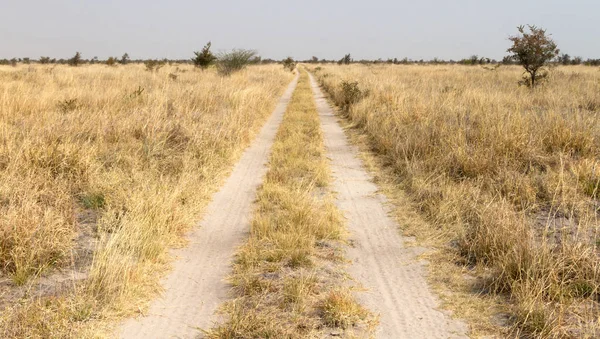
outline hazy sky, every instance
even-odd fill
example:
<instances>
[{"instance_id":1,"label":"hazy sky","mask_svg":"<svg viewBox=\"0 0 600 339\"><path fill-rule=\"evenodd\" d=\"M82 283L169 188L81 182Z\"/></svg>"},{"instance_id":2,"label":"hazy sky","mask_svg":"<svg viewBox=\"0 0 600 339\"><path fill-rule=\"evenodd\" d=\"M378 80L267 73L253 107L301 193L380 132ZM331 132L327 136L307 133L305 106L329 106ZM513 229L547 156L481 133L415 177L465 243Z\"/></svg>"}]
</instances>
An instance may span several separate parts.
<instances>
[{"instance_id":1,"label":"hazy sky","mask_svg":"<svg viewBox=\"0 0 600 339\"><path fill-rule=\"evenodd\" d=\"M337 59L350 52L354 58L431 58L460 59L474 54L501 59L509 45L507 37L515 33L518 24L533 24L547 28L563 52L573 55L600 59L600 0L410 0L372 0L368 1L342 0L314 0L292 1L241 0L219 1L183 0L158 1L154 0L0 0L0 58L49 56L60 58L70 57L79 50L85 58L119 56L126 52L133 58L189 58L194 50L199 50L210 39L215 51L237 48L256 49L262 56L280 59L287 56L302 59L313 57Z\"/></svg>"}]
</instances>

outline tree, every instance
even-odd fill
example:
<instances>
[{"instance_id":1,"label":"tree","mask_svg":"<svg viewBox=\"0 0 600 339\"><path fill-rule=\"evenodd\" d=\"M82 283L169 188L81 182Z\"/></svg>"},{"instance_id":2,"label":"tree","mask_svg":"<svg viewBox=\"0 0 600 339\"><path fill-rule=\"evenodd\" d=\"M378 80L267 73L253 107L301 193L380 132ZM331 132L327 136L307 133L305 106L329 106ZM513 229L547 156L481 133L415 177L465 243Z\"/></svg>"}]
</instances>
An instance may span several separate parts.
<instances>
[{"instance_id":1,"label":"tree","mask_svg":"<svg viewBox=\"0 0 600 339\"><path fill-rule=\"evenodd\" d=\"M76 53L72 58L68 60L68 64L71 66L73 66L77 67L82 61L81 54L80 52L76 52Z\"/></svg>"},{"instance_id":2,"label":"tree","mask_svg":"<svg viewBox=\"0 0 600 339\"><path fill-rule=\"evenodd\" d=\"M313 55L310 62L313 63L318 63L319 61L318 57L314 56Z\"/></svg>"},{"instance_id":3,"label":"tree","mask_svg":"<svg viewBox=\"0 0 600 339\"><path fill-rule=\"evenodd\" d=\"M115 66L117 61L118 60L114 57L110 57L106 60L106 64L109 66Z\"/></svg>"},{"instance_id":4,"label":"tree","mask_svg":"<svg viewBox=\"0 0 600 339\"><path fill-rule=\"evenodd\" d=\"M130 58L128 54L129 53L125 53L121 58L119 62L120 64L124 65L128 63L129 63L130 59Z\"/></svg>"},{"instance_id":5,"label":"tree","mask_svg":"<svg viewBox=\"0 0 600 339\"><path fill-rule=\"evenodd\" d=\"M40 64L49 64L50 62L50 57L45 57L41 56L39 60Z\"/></svg>"},{"instance_id":6,"label":"tree","mask_svg":"<svg viewBox=\"0 0 600 339\"><path fill-rule=\"evenodd\" d=\"M261 64L263 61L261 56L256 56L250 60L250 64Z\"/></svg>"},{"instance_id":7,"label":"tree","mask_svg":"<svg viewBox=\"0 0 600 339\"><path fill-rule=\"evenodd\" d=\"M550 61L554 59L559 53L556 43L546 34L546 30L528 24L529 33L526 32L524 26L517 27L521 36L510 36L509 40L513 42L513 46L507 50L517 62L521 64L525 70L525 76L522 83L534 89L537 82L545 78L548 73L544 71L543 67Z\"/></svg>"},{"instance_id":8,"label":"tree","mask_svg":"<svg viewBox=\"0 0 600 339\"><path fill-rule=\"evenodd\" d=\"M211 42L209 41L203 48L200 52L194 52L195 56L192 60L195 66L200 68L204 70L214 63L217 58L210 50L211 46Z\"/></svg>"},{"instance_id":9,"label":"tree","mask_svg":"<svg viewBox=\"0 0 600 339\"><path fill-rule=\"evenodd\" d=\"M288 70L291 72L295 69L296 65L296 63L292 57L288 57L282 61L284 69Z\"/></svg>"},{"instance_id":10,"label":"tree","mask_svg":"<svg viewBox=\"0 0 600 339\"><path fill-rule=\"evenodd\" d=\"M563 65L569 65L571 62L571 56L567 54L561 54L558 58L558 62L562 64Z\"/></svg>"},{"instance_id":11,"label":"tree","mask_svg":"<svg viewBox=\"0 0 600 339\"><path fill-rule=\"evenodd\" d=\"M338 61L338 64L342 64L347 65L351 63L352 61L351 55L350 54L346 54L343 58Z\"/></svg>"},{"instance_id":12,"label":"tree","mask_svg":"<svg viewBox=\"0 0 600 339\"><path fill-rule=\"evenodd\" d=\"M218 70L221 75L226 76L230 75L235 72L239 71L243 69L255 59L257 53L253 50L236 49L232 50L234 51L221 53L218 58L217 66Z\"/></svg>"}]
</instances>

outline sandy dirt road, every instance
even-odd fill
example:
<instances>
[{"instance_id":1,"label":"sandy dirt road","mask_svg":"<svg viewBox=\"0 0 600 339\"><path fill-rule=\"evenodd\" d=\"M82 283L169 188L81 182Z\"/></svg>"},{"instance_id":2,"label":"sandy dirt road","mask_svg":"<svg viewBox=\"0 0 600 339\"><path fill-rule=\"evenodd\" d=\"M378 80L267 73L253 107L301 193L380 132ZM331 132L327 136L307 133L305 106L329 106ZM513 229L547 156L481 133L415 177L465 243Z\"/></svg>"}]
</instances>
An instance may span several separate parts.
<instances>
[{"instance_id":1,"label":"sandy dirt road","mask_svg":"<svg viewBox=\"0 0 600 339\"><path fill-rule=\"evenodd\" d=\"M121 338L195 338L201 334L200 329L208 329L216 319L215 314L216 308L228 299L228 285L224 280L230 272L230 267L235 249L246 237L257 189L266 173L266 165L275 136L298 80L297 75L282 97L273 113L249 148L244 153L220 191L213 196L212 202L208 205L205 216L198 227L188 235L189 243L187 247L175 251L176 260L173 265L173 269L163 282L164 292L162 296L153 302L148 312L144 316L128 320L122 324L119 334Z\"/></svg>"},{"instance_id":2,"label":"sandy dirt road","mask_svg":"<svg viewBox=\"0 0 600 339\"><path fill-rule=\"evenodd\" d=\"M323 129L325 144L334 180L333 188L337 195L337 204L346 218L352 246L348 249L347 258L352 262L348 270L353 279L368 290L358 293L357 297L361 304L380 316L380 325L376 335L380 338L466 338L467 325L453 319L437 309L438 303L428 286L425 277L426 269L418 259L416 249L405 246L397 223L389 216L385 204L385 197L377 193L377 188L363 166L358 156L358 149L350 145L331 108L311 74L311 83Z\"/></svg>"}]
</instances>

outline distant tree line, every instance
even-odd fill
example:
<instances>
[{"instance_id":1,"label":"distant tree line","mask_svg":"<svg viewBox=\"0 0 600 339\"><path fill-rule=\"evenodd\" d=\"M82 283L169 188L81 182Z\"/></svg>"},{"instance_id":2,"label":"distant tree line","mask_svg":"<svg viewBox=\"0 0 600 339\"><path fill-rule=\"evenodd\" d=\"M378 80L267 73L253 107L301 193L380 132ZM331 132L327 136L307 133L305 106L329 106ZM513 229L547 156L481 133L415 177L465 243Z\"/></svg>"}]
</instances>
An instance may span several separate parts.
<instances>
[{"instance_id":1,"label":"distant tree line","mask_svg":"<svg viewBox=\"0 0 600 339\"><path fill-rule=\"evenodd\" d=\"M435 58L429 60L423 59L395 58L381 59L365 59L344 61L340 63L340 60L319 59L315 57L305 60L300 60L297 62L306 63L355 64L392 64L396 65L417 64L450 64L473 65L498 64L519 64L509 56L499 60L473 55L471 57L459 60L447 60ZM94 57L90 59L80 58L73 64L73 58L69 59L60 59L43 56L38 59L33 59L25 57L22 58L0 59L0 65L35 64L54 64L67 65L100 64L114 65L125 64L143 64L150 60L157 60L155 59L131 59L127 58L125 61L117 57L110 57L104 60ZM550 62L554 64L573 65L600 66L600 59L573 57L567 54L562 54ZM284 63L286 59L279 60L254 56L251 61L252 64L265 64ZM164 58L159 60L169 64L195 64L191 59L172 59Z\"/></svg>"},{"instance_id":2,"label":"distant tree line","mask_svg":"<svg viewBox=\"0 0 600 339\"><path fill-rule=\"evenodd\" d=\"M211 42L209 41L202 50L194 52L194 57L190 59L131 59L128 53L124 53L121 57L109 57L104 61L95 56L90 59L85 59L80 52L76 52L73 57L66 59L59 59L42 56L36 60L28 57L5 59L0 59L0 65L10 65L15 66L20 63L25 64L37 63L42 64L58 64L76 66L84 64L105 64L110 66L123 65L131 63L151 65L152 70L156 69L155 65L174 64L192 64L201 69L205 69L215 64L223 75L242 68L245 64L265 64L278 63L283 64L284 68L292 70L295 66L296 61L290 57L280 60L262 58L253 50L236 49L216 55L211 52ZM375 60L365 59L356 60L348 53L338 60L320 59L314 55L310 59L299 61L303 63L336 63L342 65L346 65L354 63L365 64L392 64L396 65L417 64L459 64L464 65L509 64L522 64L514 54L504 57L501 61L476 55L459 60L444 60L437 57L429 60L422 59L414 60L405 57L401 59L395 58L384 59L380 58ZM600 66L600 59L589 59L585 60L580 56L573 57L568 54L558 54L557 48L551 58L544 63L568 65ZM542 34L546 32L542 29L535 32ZM528 26L536 30L535 26Z\"/></svg>"},{"instance_id":3,"label":"distant tree line","mask_svg":"<svg viewBox=\"0 0 600 339\"><path fill-rule=\"evenodd\" d=\"M312 63L347 64L392 64L396 65L419 64L444 64L477 65L495 64L516 65L520 63L511 56L507 56L500 60L474 55L468 58L457 60L450 59L446 60L438 58L428 59L410 59L405 57L401 59L395 58L381 59L363 59L357 60L346 57L351 55L349 53L339 60L320 59L314 56L310 59L298 61L304 63ZM567 54L565 59L564 54L559 56L550 62L554 64L573 65L600 66L600 59L590 59L585 60L580 57L570 58Z\"/></svg>"}]
</instances>

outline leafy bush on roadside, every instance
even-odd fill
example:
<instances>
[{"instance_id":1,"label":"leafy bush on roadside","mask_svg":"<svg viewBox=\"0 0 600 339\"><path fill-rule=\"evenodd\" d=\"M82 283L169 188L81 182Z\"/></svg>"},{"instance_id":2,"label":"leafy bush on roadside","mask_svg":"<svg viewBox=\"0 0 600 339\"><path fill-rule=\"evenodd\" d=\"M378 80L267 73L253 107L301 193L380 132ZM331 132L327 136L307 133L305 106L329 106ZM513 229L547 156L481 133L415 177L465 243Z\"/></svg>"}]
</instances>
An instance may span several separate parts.
<instances>
[{"instance_id":1,"label":"leafy bush on roadside","mask_svg":"<svg viewBox=\"0 0 600 339\"><path fill-rule=\"evenodd\" d=\"M253 50L235 49L229 52L224 52L219 55L218 60L217 68L219 73L224 76L228 76L234 73L243 69L248 65L252 63L252 61L257 55L256 51Z\"/></svg>"},{"instance_id":2,"label":"leafy bush on roadside","mask_svg":"<svg viewBox=\"0 0 600 339\"><path fill-rule=\"evenodd\" d=\"M293 72L296 67L296 63L293 58L289 57L287 57L287 58L283 60L283 65L284 69L289 70L287 71Z\"/></svg>"},{"instance_id":3,"label":"leafy bush on roadside","mask_svg":"<svg viewBox=\"0 0 600 339\"><path fill-rule=\"evenodd\" d=\"M340 101L343 110L347 112L351 106L357 103L369 94L368 90L361 89L356 81L352 82L344 80L340 85L341 90L339 103Z\"/></svg>"}]
</instances>

